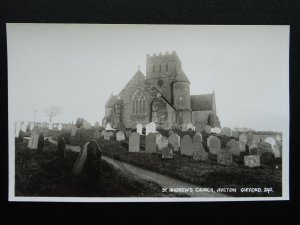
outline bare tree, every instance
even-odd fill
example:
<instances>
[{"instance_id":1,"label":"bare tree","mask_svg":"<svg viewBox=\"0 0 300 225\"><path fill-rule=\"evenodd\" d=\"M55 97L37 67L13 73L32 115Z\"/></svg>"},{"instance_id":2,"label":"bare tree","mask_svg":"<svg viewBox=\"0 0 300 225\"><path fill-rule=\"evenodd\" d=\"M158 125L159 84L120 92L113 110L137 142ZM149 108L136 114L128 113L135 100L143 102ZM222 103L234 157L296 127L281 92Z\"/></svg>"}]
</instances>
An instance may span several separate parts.
<instances>
[{"instance_id":1,"label":"bare tree","mask_svg":"<svg viewBox=\"0 0 300 225\"><path fill-rule=\"evenodd\" d=\"M60 113L61 110L60 107L55 106L51 106L44 109L44 110L46 114L47 117L49 117L49 121L50 123L52 122L52 118L56 116Z\"/></svg>"}]
</instances>

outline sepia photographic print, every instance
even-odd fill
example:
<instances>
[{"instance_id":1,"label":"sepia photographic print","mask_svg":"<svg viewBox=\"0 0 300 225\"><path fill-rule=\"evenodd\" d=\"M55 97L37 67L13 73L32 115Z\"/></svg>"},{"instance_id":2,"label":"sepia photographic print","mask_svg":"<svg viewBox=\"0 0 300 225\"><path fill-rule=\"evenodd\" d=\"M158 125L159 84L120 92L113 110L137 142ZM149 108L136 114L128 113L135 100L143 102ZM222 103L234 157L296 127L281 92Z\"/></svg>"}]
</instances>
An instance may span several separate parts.
<instances>
[{"instance_id":1,"label":"sepia photographic print","mask_svg":"<svg viewBox=\"0 0 300 225\"><path fill-rule=\"evenodd\" d=\"M45 24L7 23L8 84L9 128L9 201L109 202L220 201L289 200L289 25L176 25L76 24Z\"/></svg>"}]
</instances>

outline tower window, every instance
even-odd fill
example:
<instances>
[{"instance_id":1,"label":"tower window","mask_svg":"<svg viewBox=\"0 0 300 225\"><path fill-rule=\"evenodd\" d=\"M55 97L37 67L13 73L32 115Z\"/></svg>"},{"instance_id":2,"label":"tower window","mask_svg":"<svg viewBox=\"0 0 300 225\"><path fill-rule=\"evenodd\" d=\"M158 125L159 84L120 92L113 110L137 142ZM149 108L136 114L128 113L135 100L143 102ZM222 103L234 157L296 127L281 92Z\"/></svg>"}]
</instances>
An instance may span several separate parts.
<instances>
[{"instance_id":1,"label":"tower window","mask_svg":"<svg viewBox=\"0 0 300 225\"><path fill-rule=\"evenodd\" d=\"M145 106L146 99L144 94L140 89L136 90L132 96L131 102L133 111L132 110L132 114L137 115L144 114L146 113Z\"/></svg>"}]
</instances>

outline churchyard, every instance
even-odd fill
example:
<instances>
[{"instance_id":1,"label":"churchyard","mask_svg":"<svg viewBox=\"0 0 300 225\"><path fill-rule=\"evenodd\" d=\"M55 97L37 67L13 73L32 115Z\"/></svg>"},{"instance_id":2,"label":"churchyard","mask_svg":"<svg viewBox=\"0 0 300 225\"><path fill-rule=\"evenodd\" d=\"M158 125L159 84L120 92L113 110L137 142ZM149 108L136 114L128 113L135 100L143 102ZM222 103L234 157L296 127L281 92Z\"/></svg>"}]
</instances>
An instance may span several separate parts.
<instances>
[{"instance_id":1,"label":"churchyard","mask_svg":"<svg viewBox=\"0 0 300 225\"><path fill-rule=\"evenodd\" d=\"M242 132L231 131L230 128L206 128L202 131L198 131L191 129L185 131L175 130L156 130L156 128L148 125L146 129L140 126L135 129L125 129L123 126L118 129L114 129L109 126L105 127L92 127L88 129L74 127L68 130L63 129L60 131L44 131L55 140L59 134L63 133L67 144L77 146L82 146L93 137L96 138L98 145L103 150L103 155L119 161L125 162L147 170L152 171L205 188L213 188L214 190L230 188L236 189L236 192L223 193L228 196L241 197L277 197L281 196L282 190L282 154L281 135L276 133ZM114 182L115 188L118 189L118 179L124 180L123 182L128 184L128 178L122 177L122 173L107 163L103 163L105 174L116 174L115 181L102 181L105 182ZM149 184L145 181L138 181L143 183L134 186L142 185L149 186L145 190L151 189L146 193L137 191L137 195L154 196L166 196L161 194L161 188L155 184ZM261 190L268 189L268 192L247 192L241 191L245 188L260 188ZM76 157L72 156L73 160L69 159L70 168ZM123 193L119 190L114 193L119 193L121 197ZM108 196L115 196L111 192ZM43 154L47 154L45 150Z\"/></svg>"}]
</instances>

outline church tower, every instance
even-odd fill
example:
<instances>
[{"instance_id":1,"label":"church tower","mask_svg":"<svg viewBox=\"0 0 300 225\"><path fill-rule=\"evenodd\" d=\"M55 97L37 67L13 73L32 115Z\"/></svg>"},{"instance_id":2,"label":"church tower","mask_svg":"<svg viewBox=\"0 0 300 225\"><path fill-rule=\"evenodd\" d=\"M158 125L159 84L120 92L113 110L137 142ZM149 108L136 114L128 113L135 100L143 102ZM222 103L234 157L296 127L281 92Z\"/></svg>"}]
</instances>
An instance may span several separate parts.
<instances>
[{"instance_id":1,"label":"church tower","mask_svg":"<svg viewBox=\"0 0 300 225\"><path fill-rule=\"evenodd\" d=\"M177 114L177 121L182 128L185 128L187 124L192 122L192 111L191 107L190 90L190 82L185 74L182 69L177 73L172 83L173 84L172 89L173 87L173 106L175 107Z\"/></svg>"},{"instance_id":2,"label":"church tower","mask_svg":"<svg viewBox=\"0 0 300 225\"><path fill-rule=\"evenodd\" d=\"M175 51L171 53L166 52L165 54L159 53L158 55L154 54L151 57L148 53L146 60L146 79L149 84L157 88L170 103L172 100L172 82L174 79L176 75L176 71L180 71L181 69L181 62Z\"/></svg>"}]
</instances>

